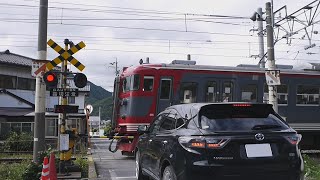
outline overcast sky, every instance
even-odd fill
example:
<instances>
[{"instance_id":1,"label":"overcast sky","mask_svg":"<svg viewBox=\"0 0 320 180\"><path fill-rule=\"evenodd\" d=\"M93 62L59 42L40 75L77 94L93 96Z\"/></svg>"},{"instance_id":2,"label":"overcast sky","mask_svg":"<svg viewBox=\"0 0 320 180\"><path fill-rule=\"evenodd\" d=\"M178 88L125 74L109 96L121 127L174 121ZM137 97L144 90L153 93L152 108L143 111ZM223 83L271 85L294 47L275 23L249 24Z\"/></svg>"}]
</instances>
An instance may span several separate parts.
<instances>
[{"instance_id":1,"label":"overcast sky","mask_svg":"<svg viewBox=\"0 0 320 180\"><path fill-rule=\"evenodd\" d=\"M110 91L112 90L113 80L115 76L115 68L109 64L117 60L120 69L125 66L137 65L140 59L150 58L150 63L168 63L176 59L186 59L187 54L191 54L192 60L196 60L198 64L207 65L235 66L239 64L257 64L259 60L254 58L259 52L257 32L250 31L257 28L257 22L252 22L249 18L260 6L265 12L265 0L127 0L79 0L75 1L49 0L48 39L52 39L63 47L63 39L67 38L76 43L84 40L86 47L73 55L86 66L84 73L88 76L88 80ZM14 53L30 57L37 58L37 44L39 0L12 0L0 3L0 52L8 49ZM307 66L309 62L317 62L320 52L318 42L320 34L316 34L320 27L316 24L313 28L311 43L306 38L305 31L301 31L292 37L290 41L284 39L278 42L275 47L276 64L289 64L299 68ZM274 11L286 5L289 14L312 2L312 0L274 0ZM48 59L52 61L58 54L48 47ZM275 21L284 17L286 12L282 11L275 15ZM304 46L315 43L316 47L306 50ZM304 14L300 14L302 22L307 20ZM316 12L315 19L320 20ZM312 27L308 27L308 31L312 32ZM72 71L78 70L70 66ZM295 30L300 28L296 25ZM221 15L229 17L215 16Z\"/></svg>"}]
</instances>

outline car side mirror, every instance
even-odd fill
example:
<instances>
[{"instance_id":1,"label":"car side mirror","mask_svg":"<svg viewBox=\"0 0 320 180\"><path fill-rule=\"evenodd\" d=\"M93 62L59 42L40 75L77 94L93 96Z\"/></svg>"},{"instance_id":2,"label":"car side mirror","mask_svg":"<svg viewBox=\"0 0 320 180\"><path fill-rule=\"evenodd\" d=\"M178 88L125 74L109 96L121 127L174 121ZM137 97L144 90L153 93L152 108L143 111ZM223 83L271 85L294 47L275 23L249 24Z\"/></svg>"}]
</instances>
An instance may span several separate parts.
<instances>
[{"instance_id":1,"label":"car side mirror","mask_svg":"<svg viewBox=\"0 0 320 180\"><path fill-rule=\"evenodd\" d=\"M147 125L139 125L137 131L139 135L146 133L148 133L149 132L148 127Z\"/></svg>"}]
</instances>

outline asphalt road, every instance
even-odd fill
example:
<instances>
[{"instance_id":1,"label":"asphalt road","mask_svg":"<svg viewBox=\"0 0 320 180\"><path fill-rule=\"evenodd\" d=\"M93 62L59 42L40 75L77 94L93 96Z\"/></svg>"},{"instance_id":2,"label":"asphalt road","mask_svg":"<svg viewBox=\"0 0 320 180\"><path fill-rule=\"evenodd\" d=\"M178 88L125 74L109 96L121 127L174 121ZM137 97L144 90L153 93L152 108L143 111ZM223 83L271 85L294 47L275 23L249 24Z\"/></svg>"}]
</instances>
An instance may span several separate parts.
<instances>
[{"instance_id":1,"label":"asphalt road","mask_svg":"<svg viewBox=\"0 0 320 180\"><path fill-rule=\"evenodd\" d=\"M92 155L96 168L96 169L99 179L114 180L136 180L135 175L135 162L133 157L122 156L120 150L115 153L110 152L108 149L110 142L110 140L101 138L92 138L91 141L91 149Z\"/></svg>"}]
</instances>

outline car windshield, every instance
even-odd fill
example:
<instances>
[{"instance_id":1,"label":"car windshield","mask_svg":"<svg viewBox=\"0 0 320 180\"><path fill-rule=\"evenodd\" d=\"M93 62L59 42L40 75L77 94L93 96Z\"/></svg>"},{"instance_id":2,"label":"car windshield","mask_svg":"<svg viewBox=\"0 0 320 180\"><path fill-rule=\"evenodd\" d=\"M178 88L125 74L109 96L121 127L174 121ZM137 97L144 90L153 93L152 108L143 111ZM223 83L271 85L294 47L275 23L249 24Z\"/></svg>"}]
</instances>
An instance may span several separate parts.
<instances>
[{"instance_id":1,"label":"car windshield","mask_svg":"<svg viewBox=\"0 0 320 180\"><path fill-rule=\"evenodd\" d=\"M289 127L276 117L274 115L270 114L268 117L264 118L234 118L214 119L210 119L203 115L201 117L201 128L207 130L216 132L217 131L244 131L261 130L268 129L277 130L281 130L286 129Z\"/></svg>"},{"instance_id":2,"label":"car windshield","mask_svg":"<svg viewBox=\"0 0 320 180\"><path fill-rule=\"evenodd\" d=\"M199 114L200 120L199 118L200 127L205 130L217 132L218 131L244 131L267 130L283 130L289 128L286 123L279 119L274 113L271 106L267 105L256 105L240 107L227 105L219 106L213 105L215 106L207 106L202 109Z\"/></svg>"}]
</instances>

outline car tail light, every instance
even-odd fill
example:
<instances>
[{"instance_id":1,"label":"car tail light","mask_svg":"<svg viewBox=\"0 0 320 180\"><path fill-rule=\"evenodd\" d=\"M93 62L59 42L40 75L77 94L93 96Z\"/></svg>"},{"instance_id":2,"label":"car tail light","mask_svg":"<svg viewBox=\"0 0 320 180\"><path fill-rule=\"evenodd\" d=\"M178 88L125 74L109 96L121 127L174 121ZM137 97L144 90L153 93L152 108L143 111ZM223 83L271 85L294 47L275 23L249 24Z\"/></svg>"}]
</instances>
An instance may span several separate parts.
<instances>
[{"instance_id":1,"label":"car tail light","mask_svg":"<svg viewBox=\"0 0 320 180\"><path fill-rule=\"evenodd\" d=\"M217 149L222 148L228 143L229 139L206 139L207 146L208 148Z\"/></svg>"},{"instance_id":2,"label":"car tail light","mask_svg":"<svg viewBox=\"0 0 320 180\"><path fill-rule=\"evenodd\" d=\"M233 104L234 107L251 107L253 105L249 104Z\"/></svg>"},{"instance_id":3,"label":"car tail light","mask_svg":"<svg viewBox=\"0 0 320 180\"><path fill-rule=\"evenodd\" d=\"M201 136L194 136L196 137L188 136L182 136L184 137L179 137L179 139L178 139L181 146L186 150L193 153L200 154L199 150L202 149L208 148L209 149L219 149L224 147L229 141L229 139L225 138L209 138Z\"/></svg>"},{"instance_id":4,"label":"car tail light","mask_svg":"<svg viewBox=\"0 0 320 180\"><path fill-rule=\"evenodd\" d=\"M296 135L288 136L285 138L293 145L298 145L302 138L302 135L300 134L294 134Z\"/></svg>"}]
</instances>

